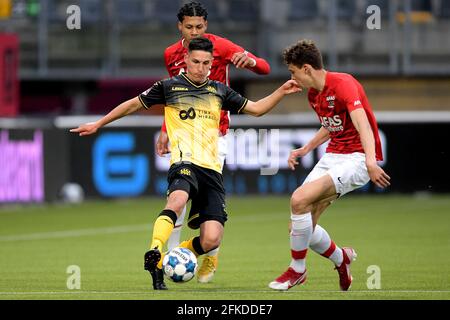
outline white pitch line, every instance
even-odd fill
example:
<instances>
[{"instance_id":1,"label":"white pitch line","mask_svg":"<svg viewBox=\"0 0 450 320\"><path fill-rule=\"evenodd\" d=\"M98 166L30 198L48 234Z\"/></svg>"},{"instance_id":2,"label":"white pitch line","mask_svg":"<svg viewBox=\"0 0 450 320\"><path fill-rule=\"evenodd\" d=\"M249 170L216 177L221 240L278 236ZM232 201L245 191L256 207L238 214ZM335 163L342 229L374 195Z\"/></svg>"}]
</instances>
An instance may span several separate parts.
<instances>
[{"instance_id":1,"label":"white pitch line","mask_svg":"<svg viewBox=\"0 0 450 320\"><path fill-rule=\"evenodd\" d=\"M90 236L104 234L113 234L134 232L141 231L147 231L151 230L151 226L142 224L140 225L135 225L121 226L100 228L82 229L74 230L58 231L38 233L24 234L18 235L0 236L0 242L28 241L31 240L41 240L61 238L79 237L86 236Z\"/></svg>"},{"instance_id":2,"label":"white pitch line","mask_svg":"<svg viewBox=\"0 0 450 320\"><path fill-rule=\"evenodd\" d=\"M59 295L82 294L92 294L133 295L150 295L180 292L187 293L197 293L195 294L218 292L227 294L244 293L263 293L286 294L297 294L320 293L359 294L372 293L427 293L450 293L450 290L367 290L347 291L345 292L337 290L319 290L297 291L277 292L273 290L222 290L219 289L215 290L206 290L202 291L196 290L175 290L171 292L125 292L103 291L63 291L59 292L55 291L47 292L0 292L0 295Z\"/></svg>"},{"instance_id":3,"label":"white pitch line","mask_svg":"<svg viewBox=\"0 0 450 320\"><path fill-rule=\"evenodd\" d=\"M152 229L151 224L142 224L138 225L129 225L110 227L99 228L81 229L75 230L55 231L36 233L13 235L0 236L0 242L28 241L33 240L40 240L75 237L90 236L105 234L115 234L142 231L149 231ZM266 214L263 214L234 217L235 220L246 221L246 220L253 221L256 216L258 221L267 220L274 220L274 215L277 217L281 215L278 213L270 213Z\"/></svg>"}]
</instances>

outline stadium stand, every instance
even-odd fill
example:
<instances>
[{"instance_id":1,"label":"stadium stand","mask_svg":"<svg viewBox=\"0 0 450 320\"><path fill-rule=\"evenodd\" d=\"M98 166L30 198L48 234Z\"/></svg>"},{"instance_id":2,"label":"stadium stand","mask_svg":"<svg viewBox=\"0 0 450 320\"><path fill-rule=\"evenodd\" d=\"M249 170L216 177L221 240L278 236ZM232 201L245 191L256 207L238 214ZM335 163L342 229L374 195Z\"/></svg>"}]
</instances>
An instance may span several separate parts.
<instances>
[{"instance_id":1,"label":"stadium stand","mask_svg":"<svg viewBox=\"0 0 450 320\"><path fill-rule=\"evenodd\" d=\"M341 20L350 19L355 16L356 10L356 2L351 0L338 0L336 1L337 9L337 15L338 19L343 19Z\"/></svg>"},{"instance_id":2,"label":"stadium stand","mask_svg":"<svg viewBox=\"0 0 450 320\"><path fill-rule=\"evenodd\" d=\"M257 1L247 0L229 0L228 3L228 18L236 22L254 22L258 21L259 17L259 7Z\"/></svg>"},{"instance_id":3,"label":"stadium stand","mask_svg":"<svg viewBox=\"0 0 450 320\"><path fill-rule=\"evenodd\" d=\"M319 13L319 6L317 1L313 0L304 0L306 1L298 0L290 0L290 5L289 9L288 20L293 21L314 19L318 17Z\"/></svg>"},{"instance_id":4,"label":"stadium stand","mask_svg":"<svg viewBox=\"0 0 450 320\"><path fill-rule=\"evenodd\" d=\"M164 24L168 24L173 25L176 21L176 13L177 13L181 3L180 1L172 0L174 1L160 0L155 0L153 6L153 16L160 22Z\"/></svg>"},{"instance_id":5,"label":"stadium stand","mask_svg":"<svg viewBox=\"0 0 450 320\"><path fill-rule=\"evenodd\" d=\"M115 15L120 23L130 23L128 24L137 23L141 23L145 22L147 18L146 13L145 3L139 0L115 0Z\"/></svg>"},{"instance_id":6,"label":"stadium stand","mask_svg":"<svg viewBox=\"0 0 450 320\"><path fill-rule=\"evenodd\" d=\"M105 16L105 12L104 7L101 0L80 0L80 8L83 8L83 22L85 22L89 24L93 24L101 22L104 18Z\"/></svg>"},{"instance_id":7,"label":"stadium stand","mask_svg":"<svg viewBox=\"0 0 450 320\"><path fill-rule=\"evenodd\" d=\"M439 10L437 10L438 12L438 17L446 19L450 18L450 1L441 0L440 3Z\"/></svg>"},{"instance_id":8,"label":"stadium stand","mask_svg":"<svg viewBox=\"0 0 450 320\"><path fill-rule=\"evenodd\" d=\"M222 22L223 22L223 20L226 15L226 2L228 1L220 0L205 0L201 1L208 10L208 19L209 21L213 21L213 23Z\"/></svg>"},{"instance_id":9,"label":"stadium stand","mask_svg":"<svg viewBox=\"0 0 450 320\"><path fill-rule=\"evenodd\" d=\"M446 77L450 76L450 40L447 35L450 24L450 1L438 0L410 0L410 19L406 20L406 0L391 1L385 0L335 0L335 10L330 10L330 0L199 0L207 6L209 13L209 31L232 39L249 50L267 58L272 68L270 79L280 79L287 76L280 53L286 46L301 38L312 38L322 50L326 64L334 63L333 69L357 74L361 76L392 77L437 75ZM0 20L0 29L18 34L20 41L20 76L23 81L36 81L56 79L63 82L80 81L97 81L109 78L158 78L166 75L162 54L165 48L180 37L176 25L176 14L180 5L188 0L169 1L165 0L35 0L42 5L30 11L25 0L18 0L14 2L11 18ZM81 30L68 31L66 27L67 7L72 4L79 5L81 9ZM381 30L369 30L366 25L367 5L378 5L381 11ZM252 86L254 80L250 74L240 72L232 75L234 83L244 88ZM330 16L336 14L336 27L330 25ZM48 105L54 105L54 99Z\"/></svg>"}]
</instances>

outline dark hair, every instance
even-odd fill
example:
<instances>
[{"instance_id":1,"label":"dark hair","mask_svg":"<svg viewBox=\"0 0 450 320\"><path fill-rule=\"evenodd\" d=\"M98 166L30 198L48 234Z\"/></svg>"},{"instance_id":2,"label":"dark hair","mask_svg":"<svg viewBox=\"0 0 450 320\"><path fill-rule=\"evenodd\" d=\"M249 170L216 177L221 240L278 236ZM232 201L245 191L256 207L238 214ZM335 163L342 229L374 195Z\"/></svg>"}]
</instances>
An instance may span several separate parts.
<instances>
[{"instance_id":1,"label":"dark hair","mask_svg":"<svg viewBox=\"0 0 450 320\"><path fill-rule=\"evenodd\" d=\"M212 55L213 51L213 46L212 42L208 39L203 37L199 37L191 40L189 43L188 49L189 51L190 52L194 50L198 50L210 52Z\"/></svg>"},{"instance_id":2,"label":"dark hair","mask_svg":"<svg viewBox=\"0 0 450 320\"><path fill-rule=\"evenodd\" d=\"M305 64L310 64L314 69L318 70L323 68L323 62L321 53L312 40L308 40L304 39L299 41L295 44L287 48L283 52L283 57L284 61L287 65L292 64L300 68Z\"/></svg>"},{"instance_id":3,"label":"dark hair","mask_svg":"<svg viewBox=\"0 0 450 320\"><path fill-rule=\"evenodd\" d=\"M207 19L207 14L208 16L207 10L201 3L197 2L189 2L182 6L179 11L177 15L179 21L182 22L185 16L194 17L203 17L206 21ZM170 1L172 0L168 0L166 1Z\"/></svg>"}]
</instances>

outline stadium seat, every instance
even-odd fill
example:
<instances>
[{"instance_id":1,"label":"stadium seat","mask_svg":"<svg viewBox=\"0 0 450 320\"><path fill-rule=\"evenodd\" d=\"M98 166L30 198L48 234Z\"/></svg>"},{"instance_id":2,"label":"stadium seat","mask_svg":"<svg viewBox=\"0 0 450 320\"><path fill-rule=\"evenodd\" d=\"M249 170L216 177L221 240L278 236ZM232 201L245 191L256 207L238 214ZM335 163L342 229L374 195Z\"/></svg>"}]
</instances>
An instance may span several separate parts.
<instances>
[{"instance_id":1,"label":"stadium seat","mask_svg":"<svg viewBox=\"0 0 450 320\"><path fill-rule=\"evenodd\" d=\"M433 20L433 16L432 9L431 0L411 0L411 6L410 21L413 23L427 23ZM406 18L406 14L404 4L405 3L401 3L400 6L399 11L397 14L397 19L400 23L404 23Z\"/></svg>"},{"instance_id":2,"label":"stadium seat","mask_svg":"<svg viewBox=\"0 0 450 320\"><path fill-rule=\"evenodd\" d=\"M104 16L104 11L103 4L101 0L80 0L79 3L80 9L81 11L82 23L86 23L91 24L96 23L102 20Z\"/></svg>"},{"instance_id":3,"label":"stadium seat","mask_svg":"<svg viewBox=\"0 0 450 320\"><path fill-rule=\"evenodd\" d=\"M152 16L160 22L164 24L173 24L178 20L176 15L178 12L182 3L178 0L155 0L154 2Z\"/></svg>"},{"instance_id":4,"label":"stadium seat","mask_svg":"<svg viewBox=\"0 0 450 320\"><path fill-rule=\"evenodd\" d=\"M296 21L300 20L313 19L319 16L319 11L318 2L315 0L290 0L290 4L288 18L289 21Z\"/></svg>"},{"instance_id":5,"label":"stadium seat","mask_svg":"<svg viewBox=\"0 0 450 320\"><path fill-rule=\"evenodd\" d=\"M66 10L65 10L69 4L69 2L65 3L63 1L53 0L47 0L47 9L49 22L54 23L58 23L62 22L66 20Z\"/></svg>"},{"instance_id":6,"label":"stadium seat","mask_svg":"<svg viewBox=\"0 0 450 320\"><path fill-rule=\"evenodd\" d=\"M446 0L441 0L440 4L439 13L439 17L444 18L450 18L450 1Z\"/></svg>"},{"instance_id":7,"label":"stadium seat","mask_svg":"<svg viewBox=\"0 0 450 320\"><path fill-rule=\"evenodd\" d=\"M376 5L380 8L382 15L383 13L388 14L389 10L389 0L366 0L366 4L365 8L366 8L371 5Z\"/></svg>"},{"instance_id":8,"label":"stadium seat","mask_svg":"<svg viewBox=\"0 0 450 320\"><path fill-rule=\"evenodd\" d=\"M224 14L220 3L222 2L219 0L203 0L200 2L204 5L208 12L208 20L210 20L214 22L218 22L222 20L224 16Z\"/></svg>"},{"instance_id":9,"label":"stadium seat","mask_svg":"<svg viewBox=\"0 0 450 320\"><path fill-rule=\"evenodd\" d=\"M145 5L144 1L140 0L115 0L115 15L119 22L126 23L134 23L145 22L146 19L145 14Z\"/></svg>"},{"instance_id":10,"label":"stadium seat","mask_svg":"<svg viewBox=\"0 0 450 320\"><path fill-rule=\"evenodd\" d=\"M255 22L259 20L259 7L257 2L252 0L229 0L228 3L228 18L235 21L240 22Z\"/></svg>"},{"instance_id":11,"label":"stadium seat","mask_svg":"<svg viewBox=\"0 0 450 320\"><path fill-rule=\"evenodd\" d=\"M431 10L431 0L411 0L411 10L414 11L426 11L430 12ZM443 1L446 2L448 1Z\"/></svg>"},{"instance_id":12,"label":"stadium seat","mask_svg":"<svg viewBox=\"0 0 450 320\"><path fill-rule=\"evenodd\" d=\"M337 14L338 19L350 19L354 16L356 8L356 5L354 0L336 0L336 4Z\"/></svg>"}]
</instances>

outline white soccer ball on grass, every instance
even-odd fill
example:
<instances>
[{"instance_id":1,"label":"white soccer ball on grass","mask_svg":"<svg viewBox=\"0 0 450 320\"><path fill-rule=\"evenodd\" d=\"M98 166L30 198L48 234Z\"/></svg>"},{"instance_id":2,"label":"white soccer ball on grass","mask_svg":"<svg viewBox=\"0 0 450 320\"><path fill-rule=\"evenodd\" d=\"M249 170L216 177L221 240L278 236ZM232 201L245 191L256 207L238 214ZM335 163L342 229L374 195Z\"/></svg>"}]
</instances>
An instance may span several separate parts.
<instances>
[{"instance_id":1,"label":"white soccer ball on grass","mask_svg":"<svg viewBox=\"0 0 450 320\"><path fill-rule=\"evenodd\" d=\"M198 267L197 259L193 252L186 248L176 247L168 252L165 256L163 260L163 269L166 276L171 280L175 282L186 282L191 280L195 275L197 271Z\"/></svg>"}]
</instances>

